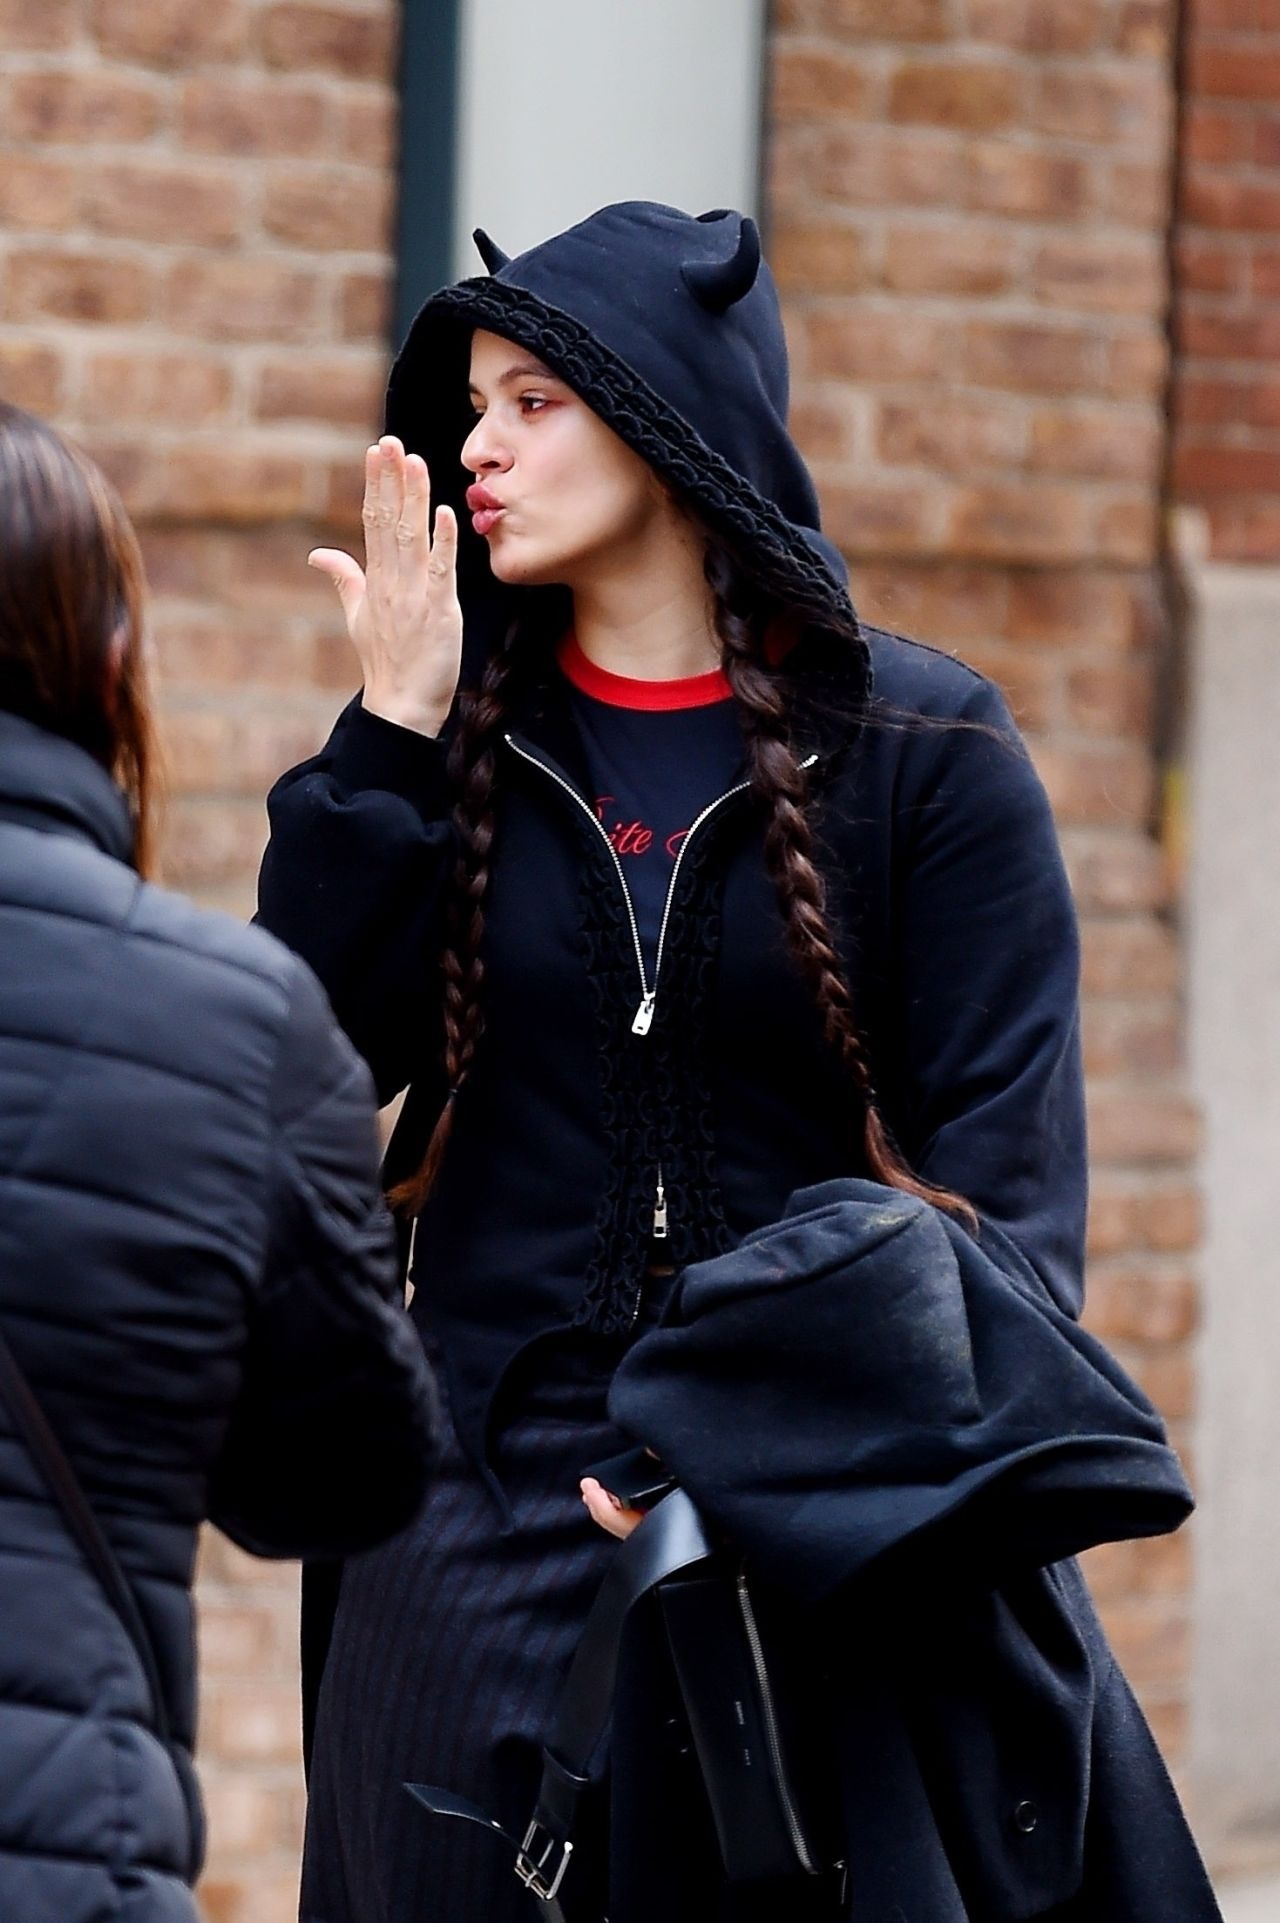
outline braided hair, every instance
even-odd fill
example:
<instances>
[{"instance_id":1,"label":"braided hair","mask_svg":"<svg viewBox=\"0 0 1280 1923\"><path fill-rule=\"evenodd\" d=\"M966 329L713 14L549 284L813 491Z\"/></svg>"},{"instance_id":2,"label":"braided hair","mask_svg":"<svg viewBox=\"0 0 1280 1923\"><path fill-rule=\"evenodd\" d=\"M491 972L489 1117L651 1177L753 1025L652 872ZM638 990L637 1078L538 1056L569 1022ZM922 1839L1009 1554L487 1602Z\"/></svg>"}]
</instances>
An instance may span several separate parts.
<instances>
[{"instance_id":1,"label":"braided hair","mask_svg":"<svg viewBox=\"0 0 1280 1923\"><path fill-rule=\"evenodd\" d=\"M916 1176L898 1149L878 1108L866 1049L855 1023L851 990L828 925L825 882L815 860L812 829L806 810L807 780L792 746L786 679L767 661L765 637L777 617L726 547L708 537L704 563L726 675L743 721L751 785L766 810L765 861L782 912L787 949L822 1014L824 1039L836 1053L861 1101L864 1160L873 1178L955 1214L976 1228L976 1217L969 1202ZM452 1130L456 1098L468 1075L484 1029L482 936L495 824L496 746L523 662L533 650L518 618L509 625L502 647L488 659L478 692L464 698L448 761L457 800L452 813L458 853L446 916L443 981L445 1099L419 1169L390 1192L392 1206L417 1214L434 1186Z\"/></svg>"}]
</instances>

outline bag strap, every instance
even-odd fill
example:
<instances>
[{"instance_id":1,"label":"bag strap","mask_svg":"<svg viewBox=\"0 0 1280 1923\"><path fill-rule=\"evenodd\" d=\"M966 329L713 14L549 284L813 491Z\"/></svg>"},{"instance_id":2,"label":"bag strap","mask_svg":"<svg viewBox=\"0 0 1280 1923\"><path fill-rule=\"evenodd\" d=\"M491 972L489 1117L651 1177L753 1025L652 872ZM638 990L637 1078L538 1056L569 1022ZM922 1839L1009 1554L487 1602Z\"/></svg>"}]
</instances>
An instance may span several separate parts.
<instances>
[{"instance_id":1,"label":"bag strap","mask_svg":"<svg viewBox=\"0 0 1280 1923\"><path fill-rule=\"evenodd\" d=\"M592 1770L608 1727L622 1637L629 1613L639 1599L668 1577L709 1558L714 1552L696 1508L684 1490L677 1488L661 1499L618 1549L594 1601L560 1695L551 1736L544 1749L542 1777L531 1823L520 1843L476 1805L450 1791L415 1783L404 1787L435 1814L463 1817L503 1836L516 1852L516 1874L541 1906L545 1923L565 1923L558 1894L574 1848L573 1835L582 1799L594 1780Z\"/></svg>"},{"instance_id":2,"label":"bag strap","mask_svg":"<svg viewBox=\"0 0 1280 1923\"><path fill-rule=\"evenodd\" d=\"M83 1488L5 1336L0 1331L0 1391L69 1529L133 1645L149 1689L154 1730L166 1747L172 1748L169 1723L154 1646L127 1576L93 1512Z\"/></svg>"}]
</instances>

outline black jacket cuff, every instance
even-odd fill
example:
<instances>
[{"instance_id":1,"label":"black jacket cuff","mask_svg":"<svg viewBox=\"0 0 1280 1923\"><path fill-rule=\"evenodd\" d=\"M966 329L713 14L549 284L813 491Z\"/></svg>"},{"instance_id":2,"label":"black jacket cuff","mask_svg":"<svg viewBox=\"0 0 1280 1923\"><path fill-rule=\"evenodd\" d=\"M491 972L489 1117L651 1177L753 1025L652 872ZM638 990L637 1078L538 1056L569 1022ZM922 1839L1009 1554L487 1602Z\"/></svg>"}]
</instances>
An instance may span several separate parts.
<instances>
[{"instance_id":1,"label":"black jacket cuff","mask_svg":"<svg viewBox=\"0 0 1280 1923\"><path fill-rule=\"evenodd\" d=\"M430 817L446 816L453 802L447 775L447 749L443 741L392 722L367 710L358 697L348 707L331 741L331 772L342 789L348 793L374 789L391 792L415 803Z\"/></svg>"}]
</instances>

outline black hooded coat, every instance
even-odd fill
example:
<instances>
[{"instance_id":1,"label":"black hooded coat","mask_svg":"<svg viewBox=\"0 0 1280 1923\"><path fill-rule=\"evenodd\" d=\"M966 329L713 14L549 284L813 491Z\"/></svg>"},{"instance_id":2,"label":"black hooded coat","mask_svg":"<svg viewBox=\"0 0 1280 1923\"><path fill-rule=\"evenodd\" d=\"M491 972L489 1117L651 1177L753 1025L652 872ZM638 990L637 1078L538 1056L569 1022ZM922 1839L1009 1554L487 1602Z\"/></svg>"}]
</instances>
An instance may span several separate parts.
<instances>
[{"instance_id":1,"label":"black hooded coat","mask_svg":"<svg viewBox=\"0 0 1280 1923\"><path fill-rule=\"evenodd\" d=\"M767 598L801 617L802 635L778 667L802 758L831 925L854 995L881 1111L913 1168L978 1211L978 1240L936 1211L865 1181L856 1093L824 1043L819 1015L786 955L755 794L730 790L684 846L657 980L638 967L616 861L591 810L581 750L549 648L569 614L559 590L505 588L460 513L465 686L520 612L529 660L498 756L497 825L486 911L485 1035L458 1103L445 1169L417 1226L413 1317L439 1341L459 1439L501 1504L492 1451L513 1366L553 1330L585 1325L627 1346L610 1403L615 1420L664 1455L713 1520L738 1540L821 1659L845 1814L854 1910L866 1923L1195 1922L1218 1915L1171 1786L1068 1557L1090 1542L1174 1528L1191 1502L1151 1406L1079 1329L1086 1189L1076 923L1047 798L996 687L947 655L855 622L840 556L821 533L812 481L786 431L787 363L777 297L749 220L626 202L511 260L477 235L491 273L433 295L415 323L390 379L386 427L428 458L434 498L461 506L469 336L482 327L534 351L673 487ZM392 1180L416 1164L442 1099L439 966L443 906L455 858L447 744L394 726L353 701L323 749L274 788L259 913L315 966L386 1099L409 1089L385 1173ZM613 1922L740 1914L717 1884L713 1841L667 1732L664 1670L643 1616L636 1621L614 1723ZM660 1167L678 1276L660 1327L632 1340ZM327 1641L325 1589L311 1582L305 1667L313 1699ZM750 1242L787 1226L792 1260L761 1272Z\"/></svg>"}]
</instances>

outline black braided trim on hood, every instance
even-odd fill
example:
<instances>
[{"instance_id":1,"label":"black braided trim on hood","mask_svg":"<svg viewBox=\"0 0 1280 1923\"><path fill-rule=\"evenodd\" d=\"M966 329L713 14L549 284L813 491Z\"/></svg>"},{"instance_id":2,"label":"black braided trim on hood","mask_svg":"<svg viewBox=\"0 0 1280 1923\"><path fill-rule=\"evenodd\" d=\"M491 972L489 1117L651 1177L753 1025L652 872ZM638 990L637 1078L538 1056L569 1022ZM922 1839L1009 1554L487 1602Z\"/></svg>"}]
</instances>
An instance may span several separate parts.
<instances>
[{"instance_id":1,"label":"black braided trim on hood","mask_svg":"<svg viewBox=\"0 0 1280 1923\"><path fill-rule=\"evenodd\" d=\"M622 439L679 492L712 529L726 537L761 587L789 606L803 611L816 625L856 632L857 623L851 599L797 525L703 440L690 423L577 319L526 290L498 279L478 277L442 289L422 307L394 368L388 390L386 422L411 447L421 448L427 424L420 419L425 395L439 392L440 358L434 338L438 325L487 329L530 349L554 369ZM865 669L866 646L850 638L844 645L861 653Z\"/></svg>"}]
</instances>

